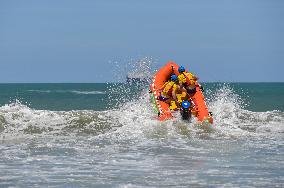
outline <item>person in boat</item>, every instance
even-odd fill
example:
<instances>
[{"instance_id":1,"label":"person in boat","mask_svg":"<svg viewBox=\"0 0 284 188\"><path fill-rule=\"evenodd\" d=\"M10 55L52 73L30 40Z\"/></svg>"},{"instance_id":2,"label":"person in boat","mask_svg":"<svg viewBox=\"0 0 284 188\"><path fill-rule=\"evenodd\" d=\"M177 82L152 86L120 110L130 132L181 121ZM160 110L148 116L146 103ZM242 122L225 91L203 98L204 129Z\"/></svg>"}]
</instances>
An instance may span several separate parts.
<instances>
[{"instance_id":1,"label":"person in boat","mask_svg":"<svg viewBox=\"0 0 284 188\"><path fill-rule=\"evenodd\" d=\"M181 86L186 90L187 94L191 95L195 93L196 91L196 82L198 79L198 77L197 77L193 74L184 70L186 69L182 66L181 65L178 69L179 74L178 78L180 86Z\"/></svg>"},{"instance_id":2,"label":"person in boat","mask_svg":"<svg viewBox=\"0 0 284 188\"><path fill-rule=\"evenodd\" d=\"M178 97L177 99L177 94L180 90L181 89L179 83L178 76L174 74L172 76L171 74L170 80L165 83L160 90L160 94L159 99L160 100L172 105L172 101L175 101L176 104L179 104Z\"/></svg>"}]
</instances>

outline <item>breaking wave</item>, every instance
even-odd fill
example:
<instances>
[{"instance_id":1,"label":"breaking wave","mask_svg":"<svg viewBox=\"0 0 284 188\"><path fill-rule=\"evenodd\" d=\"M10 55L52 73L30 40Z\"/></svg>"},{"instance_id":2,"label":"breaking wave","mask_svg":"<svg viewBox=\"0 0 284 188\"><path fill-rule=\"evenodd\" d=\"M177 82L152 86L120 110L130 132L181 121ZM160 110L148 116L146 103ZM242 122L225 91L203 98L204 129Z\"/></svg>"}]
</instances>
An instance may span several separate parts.
<instances>
[{"instance_id":1,"label":"breaking wave","mask_svg":"<svg viewBox=\"0 0 284 188\"><path fill-rule=\"evenodd\" d=\"M200 128L194 120L190 123L181 121L178 114L174 120L164 122L160 122L155 119L155 115L149 102L149 96L146 90L143 90L139 98L132 100L119 100L123 103L116 109L111 109L103 111L85 110L61 111L37 110L31 108L17 101L0 107L0 140L6 140L23 137L46 136L82 136L103 137L113 139L127 139L136 140L157 137L180 137L205 136L236 136L234 137L246 136L246 137L263 135L268 136L283 135L284 131L284 113L280 111L254 112L244 109L247 105L241 97L235 93L229 85L221 85L215 91L207 91L209 110L213 112L214 124L209 130Z\"/></svg>"},{"instance_id":2,"label":"breaking wave","mask_svg":"<svg viewBox=\"0 0 284 188\"><path fill-rule=\"evenodd\" d=\"M246 111L246 107L250 105L242 98L237 94L234 91L228 84L224 84L219 86L215 91L209 91L210 95L208 104L209 108L214 114L215 126L217 130L224 132L236 135L253 135L260 136L257 134L262 134L262 133L267 135L282 134L284 133L284 113L276 110L264 112L255 112L247 110Z\"/></svg>"}]
</instances>

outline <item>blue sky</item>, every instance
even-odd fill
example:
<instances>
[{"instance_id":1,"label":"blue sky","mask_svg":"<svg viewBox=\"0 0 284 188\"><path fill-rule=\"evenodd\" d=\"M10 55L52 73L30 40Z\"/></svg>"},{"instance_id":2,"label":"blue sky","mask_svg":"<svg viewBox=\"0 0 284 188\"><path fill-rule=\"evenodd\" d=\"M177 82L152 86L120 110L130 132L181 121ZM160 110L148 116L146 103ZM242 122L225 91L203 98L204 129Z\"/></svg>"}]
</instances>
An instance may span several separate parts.
<instances>
[{"instance_id":1,"label":"blue sky","mask_svg":"<svg viewBox=\"0 0 284 188\"><path fill-rule=\"evenodd\" d=\"M0 82L103 82L116 80L114 61L123 67L132 60L151 56L157 63L155 67L161 66L169 59L187 67L200 77L201 81L241 82L284 81L284 1L280 0L216 0L212 1L174 0L48 0L28 0L24 1L0 0Z\"/></svg>"}]
</instances>

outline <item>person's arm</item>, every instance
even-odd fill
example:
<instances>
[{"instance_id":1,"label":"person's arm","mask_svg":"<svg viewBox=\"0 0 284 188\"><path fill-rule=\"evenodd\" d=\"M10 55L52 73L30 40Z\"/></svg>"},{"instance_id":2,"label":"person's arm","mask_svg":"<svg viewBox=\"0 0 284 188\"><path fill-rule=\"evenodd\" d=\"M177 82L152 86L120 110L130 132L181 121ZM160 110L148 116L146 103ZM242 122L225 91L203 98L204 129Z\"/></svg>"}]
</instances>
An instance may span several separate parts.
<instances>
[{"instance_id":1,"label":"person's arm","mask_svg":"<svg viewBox=\"0 0 284 188\"><path fill-rule=\"evenodd\" d=\"M196 81L199 79L197 76L192 73L191 72L192 78L195 82Z\"/></svg>"},{"instance_id":2,"label":"person's arm","mask_svg":"<svg viewBox=\"0 0 284 188\"><path fill-rule=\"evenodd\" d=\"M160 92L162 92L164 89L167 83L168 82L164 83L162 87L157 90Z\"/></svg>"},{"instance_id":3,"label":"person's arm","mask_svg":"<svg viewBox=\"0 0 284 188\"><path fill-rule=\"evenodd\" d=\"M196 76L193 76L193 79L196 81L200 78Z\"/></svg>"},{"instance_id":4,"label":"person's arm","mask_svg":"<svg viewBox=\"0 0 284 188\"><path fill-rule=\"evenodd\" d=\"M179 102L176 95L176 89L173 89L172 92L172 96L178 106Z\"/></svg>"}]
</instances>

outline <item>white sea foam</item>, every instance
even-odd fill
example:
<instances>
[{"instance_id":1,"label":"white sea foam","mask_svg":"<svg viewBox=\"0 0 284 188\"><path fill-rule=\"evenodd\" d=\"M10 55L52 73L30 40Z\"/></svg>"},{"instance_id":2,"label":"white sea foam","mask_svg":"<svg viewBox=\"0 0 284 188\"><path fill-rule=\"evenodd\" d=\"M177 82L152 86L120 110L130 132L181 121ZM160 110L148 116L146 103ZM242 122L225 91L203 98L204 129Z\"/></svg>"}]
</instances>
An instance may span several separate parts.
<instances>
[{"instance_id":1,"label":"white sea foam","mask_svg":"<svg viewBox=\"0 0 284 188\"><path fill-rule=\"evenodd\" d=\"M84 185L93 187L100 186L113 186L118 185L131 187L136 185L160 187L174 186L205 187L209 184L215 186L221 186L238 187L243 185L265 187L273 186L281 187L283 180L283 131L284 113L279 111L259 112L247 111L241 99L229 86L220 86L216 91L212 92L208 101L209 110L213 112L215 122L212 130L202 127L195 121L189 122L181 121L178 113L175 119L164 122L159 122L152 110L147 91L143 91L139 97L134 100L120 100L121 104L119 108L102 111L83 110L63 111L36 110L17 101L0 107L0 146L1 186L12 185L16 182L16 186L46 185L78 186ZM121 91L126 86L122 85ZM75 185L74 181L80 183ZM20 171L24 168L24 173Z\"/></svg>"},{"instance_id":2,"label":"white sea foam","mask_svg":"<svg viewBox=\"0 0 284 188\"><path fill-rule=\"evenodd\" d=\"M270 132L274 134L275 133L283 133L284 127L284 113L279 111L255 112L250 111L245 109L247 105L243 99L238 95L234 92L232 88L225 84L220 86L215 91L210 93L209 103L208 104L209 108L213 113L214 118L214 122L216 129L224 133L233 135L238 136L251 136L253 135L260 136L255 133L263 133L262 129L263 125L268 131L266 133Z\"/></svg>"},{"instance_id":3,"label":"white sea foam","mask_svg":"<svg viewBox=\"0 0 284 188\"><path fill-rule=\"evenodd\" d=\"M112 109L105 111L94 111L90 110L72 111L62 111L36 110L24 105L17 101L0 107L0 134L2 139L5 139L20 136L47 135L64 135L68 132L70 134L92 134L107 138L133 140L138 139L146 139L150 137L172 137L193 136L203 131L193 119L192 123L181 121L178 113L175 119L164 122L157 121L156 116L153 112L151 104L149 102L149 95L145 89L141 94L139 98L131 101L121 99L117 101L121 103L119 109ZM283 112L278 111L258 112L246 111L244 101L228 86L224 85L212 92L208 101L209 110L213 112L214 122L213 129L218 132L210 134L214 136L224 135L240 137L243 136L256 136L260 135L272 136L284 133L284 116ZM126 87L125 85L120 87Z\"/></svg>"},{"instance_id":4,"label":"white sea foam","mask_svg":"<svg viewBox=\"0 0 284 188\"><path fill-rule=\"evenodd\" d=\"M51 90L26 90L29 92L43 93L50 93L53 91Z\"/></svg>"},{"instance_id":5,"label":"white sea foam","mask_svg":"<svg viewBox=\"0 0 284 188\"><path fill-rule=\"evenodd\" d=\"M69 92L77 94L90 95L95 95L102 94L106 94L106 92L102 91L81 91L73 90Z\"/></svg>"},{"instance_id":6,"label":"white sea foam","mask_svg":"<svg viewBox=\"0 0 284 188\"><path fill-rule=\"evenodd\" d=\"M44 93L72 93L82 95L97 95L106 94L106 92L102 91L93 90L89 91L73 90L28 90L29 92Z\"/></svg>"}]
</instances>

